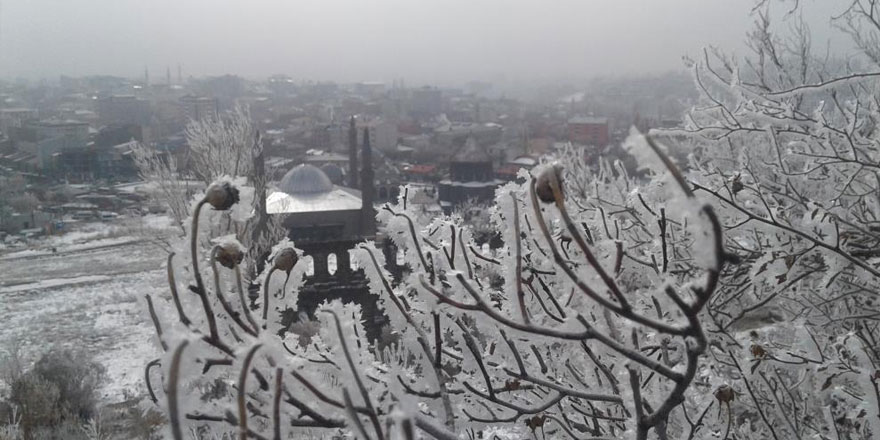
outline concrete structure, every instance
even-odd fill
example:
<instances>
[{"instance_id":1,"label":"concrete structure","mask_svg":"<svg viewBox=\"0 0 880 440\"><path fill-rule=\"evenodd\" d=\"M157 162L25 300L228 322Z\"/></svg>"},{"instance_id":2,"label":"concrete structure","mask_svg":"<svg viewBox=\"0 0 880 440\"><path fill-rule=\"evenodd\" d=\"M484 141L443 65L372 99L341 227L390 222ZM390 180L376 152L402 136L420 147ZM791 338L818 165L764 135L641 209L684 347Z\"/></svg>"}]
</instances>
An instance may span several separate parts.
<instances>
[{"instance_id":1,"label":"concrete structure","mask_svg":"<svg viewBox=\"0 0 880 440\"><path fill-rule=\"evenodd\" d=\"M441 180L438 184L438 197L441 206L446 213L450 213L456 206L472 201L480 203L490 202L494 196L495 189L504 182L495 178L491 157L472 137L466 141L464 146L455 154L450 162L448 178Z\"/></svg>"},{"instance_id":2,"label":"concrete structure","mask_svg":"<svg viewBox=\"0 0 880 440\"><path fill-rule=\"evenodd\" d=\"M358 144L364 144L363 133L368 133L371 147L386 152L393 151L398 144L398 133L396 124L381 118L376 118L369 120L357 119L357 126L360 130L358 137Z\"/></svg>"},{"instance_id":3,"label":"concrete structure","mask_svg":"<svg viewBox=\"0 0 880 440\"><path fill-rule=\"evenodd\" d=\"M312 258L314 272L309 275L300 291L294 314L285 314L289 318L281 324L288 325L298 320L300 312L313 317L316 309L323 302L339 299L345 302L356 302L361 305L368 335L372 340L378 336L387 319L378 306L378 297L369 291L367 279L363 271L354 269L351 264L350 252L356 244L366 239L375 239L375 221L372 155L369 132L365 132L362 154L364 167L360 173L363 192L335 185L321 169L309 164L302 164L289 171L281 180L276 191L266 198L267 214L283 216L282 223L288 231L288 236L305 255Z\"/></svg>"},{"instance_id":4,"label":"concrete structure","mask_svg":"<svg viewBox=\"0 0 880 440\"><path fill-rule=\"evenodd\" d=\"M9 133L10 129L23 127L26 123L38 120L38 113L36 109L26 108L2 108L0 111L0 132Z\"/></svg>"},{"instance_id":5,"label":"concrete structure","mask_svg":"<svg viewBox=\"0 0 880 440\"><path fill-rule=\"evenodd\" d=\"M145 100L139 99L132 95L114 95L97 100L97 113L102 124L130 124L144 126L149 125L151 117L150 103Z\"/></svg>"},{"instance_id":6,"label":"concrete structure","mask_svg":"<svg viewBox=\"0 0 880 440\"><path fill-rule=\"evenodd\" d=\"M74 182L88 182L97 179L122 180L129 180L138 177L138 171L134 161L132 149L138 145L136 140L110 146L106 145L102 146L94 144L80 148L67 149L55 154L54 165L57 174L62 175Z\"/></svg>"},{"instance_id":7,"label":"concrete structure","mask_svg":"<svg viewBox=\"0 0 880 440\"><path fill-rule=\"evenodd\" d=\"M87 123L70 120L46 120L42 121L29 123L25 129L32 130L34 142L18 142L20 151L34 155L37 167L41 169L51 168L54 164L54 155L63 151L84 148L88 144L89 136L89 127Z\"/></svg>"},{"instance_id":8,"label":"concrete structure","mask_svg":"<svg viewBox=\"0 0 880 440\"><path fill-rule=\"evenodd\" d=\"M441 90L436 88L424 87L412 91L410 102L410 112L413 117L420 118L424 118L433 116L442 113L443 109L443 96Z\"/></svg>"},{"instance_id":9,"label":"concrete structure","mask_svg":"<svg viewBox=\"0 0 880 440\"><path fill-rule=\"evenodd\" d=\"M181 107L181 113L186 120L198 120L208 118L214 118L218 116L219 112L219 104L217 99L204 96L187 95L179 99Z\"/></svg>"},{"instance_id":10,"label":"concrete structure","mask_svg":"<svg viewBox=\"0 0 880 440\"><path fill-rule=\"evenodd\" d=\"M609 124L607 118L589 117L580 116L569 119L566 129L569 141L579 144L602 147L608 145L609 141Z\"/></svg>"}]
</instances>

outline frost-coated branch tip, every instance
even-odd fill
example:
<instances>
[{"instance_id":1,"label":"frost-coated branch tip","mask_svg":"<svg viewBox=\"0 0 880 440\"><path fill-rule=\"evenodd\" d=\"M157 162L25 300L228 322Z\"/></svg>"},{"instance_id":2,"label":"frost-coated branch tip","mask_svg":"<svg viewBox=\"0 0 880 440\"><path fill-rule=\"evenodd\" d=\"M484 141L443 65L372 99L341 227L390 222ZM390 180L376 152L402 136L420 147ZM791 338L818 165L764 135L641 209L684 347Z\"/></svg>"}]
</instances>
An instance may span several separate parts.
<instances>
[{"instance_id":1,"label":"frost-coated branch tip","mask_svg":"<svg viewBox=\"0 0 880 440\"><path fill-rule=\"evenodd\" d=\"M228 181L219 181L210 185L207 189L203 200L212 206L216 210L222 211L230 209L234 205L239 202L239 190Z\"/></svg>"}]
</instances>

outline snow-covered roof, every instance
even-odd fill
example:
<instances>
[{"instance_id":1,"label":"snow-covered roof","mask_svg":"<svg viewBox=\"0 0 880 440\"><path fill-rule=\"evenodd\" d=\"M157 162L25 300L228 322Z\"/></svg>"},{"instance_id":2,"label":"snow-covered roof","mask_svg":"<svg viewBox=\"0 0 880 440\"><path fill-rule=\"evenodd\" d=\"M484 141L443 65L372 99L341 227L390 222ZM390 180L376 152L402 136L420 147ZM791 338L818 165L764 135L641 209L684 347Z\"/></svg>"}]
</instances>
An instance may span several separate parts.
<instances>
[{"instance_id":1,"label":"snow-covered roof","mask_svg":"<svg viewBox=\"0 0 880 440\"><path fill-rule=\"evenodd\" d=\"M279 190L291 195L328 193L334 189L334 185L325 173L312 165L302 164L288 171L282 179L278 186Z\"/></svg>"},{"instance_id":2,"label":"snow-covered roof","mask_svg":"<svg viewBox=\"0 0 880 440\"><path fill-rule=\"evenodd\" d=\"M284 214L349 210L360 210L362 206L362 199L353 191L349 191L338 187L324 193L291 195L281 191L272 192L267 198L267 214Z\"/></svg>"},{"instance_id":3,"label":"snow-covered roof","mask_svg":"<svg viewBox=\"0 0 880 440\"><path fill-rule=\"evenodd\" d=\"M512 160L508 163L512 164L529 167L537 165L537 161L534 157L528 156L520 156Z\"/></svg>"},{"instance_id":4,"label":"snow-covered roof","mask_svg":"<svg viewBox=\"0 0 880 440\"><path fill-rule=\"evenodd\" d=\"M440 185L446 185L459 187L472 188L477 188L497 186L506 183L498 179L495 179L487 181L478 181L462 182L445 179L439 182Z\"/></svg>"},{"instance_id":5,"label":"snow-covered roof","mask_svg":"<svg viewBox=\"0 0 880 440\"><path fill-rule=\"evenodd\" d=\"M311 165L303 164L292 169L284 176L278 186L278 191L274 192L267 197L267 213L272 214L314 212L348 210L360 210L362 205L361 197L355 191L335 186L323 171Z\"/></svg>"}]
</instances>

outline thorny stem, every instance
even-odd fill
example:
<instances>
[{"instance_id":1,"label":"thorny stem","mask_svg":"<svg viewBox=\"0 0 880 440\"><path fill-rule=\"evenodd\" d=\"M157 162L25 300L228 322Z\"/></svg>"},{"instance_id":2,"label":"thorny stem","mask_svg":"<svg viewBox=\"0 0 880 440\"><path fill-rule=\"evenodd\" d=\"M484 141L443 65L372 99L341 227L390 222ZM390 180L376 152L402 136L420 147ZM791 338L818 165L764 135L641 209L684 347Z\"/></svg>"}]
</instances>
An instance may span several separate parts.
<instances>
[{"instance_id":1,"label":"thorny stem","mask_svg":"<svg viewBox=\"0 0 880 440\"><path fill-rule=\"evenodd\" d=\"M226 313L234 322L237 325L247 333L255 337L257 336L257 331L251 328L242 321L241 314L235 311L225 297L222 292L220 281L219 273L216 262L216 253L220 246L215 246L212 251L212 257L210 262L213 274L213 278L215 287L215 292L220 303Z\"/></svg>"},{"instance_id":2,"label":"thorny stem","mask_svg":"<svg viewBox=\"0 0 880 440\"><path fill-rule=\"evenodd\" d=\"M528 312L525 303L525 297L522 285L522 257L521 234L519 211L519 202L514 192L510 191L510 196L512 200L514 214L513 212L514 227L516 260L515 261L516 265L514 274L517 298L520 312L522 319L525 324L529 324Z\"/></svg>"},{"instance_id":3,"label":"thorny stem","mask_svg":"<svg viewBox=\"0 0 880 440\"><path fill-rule=\"evenodd\" d=\"M283 369L279 367L275 372L275 384L272 415L273 425L273 440L281 440L281 431L280 427L281 423L280 405L282 392L283 378Z\"/></svg>"},{"instance_id":4,"label":"thorny stem","mask_svg":"<svg viewBox=\"0 0 880 440\"><path fill-rule=\"evenodd\" d=\"M238 393L237 398L239 421L239 434L240 440L247 440L248 434L247 422L248 418L246 403L246 385L248 374L253 358L258 350L263 345L259 344L254 344L249 350L244 358L243 365L240 371L238 381Z\"/></svg>"},{"instance_id":5,"label":"thorny stem","mask_svg":"<svg viewBox=\"0 0 880 440\"><path fill-rule=\"evenodd\" d=\"M428 344L427 336L419 324L417 324L410 313L394 292L393 288L384 274L371 248L361 246L368 254L384 289L398 310L404 317L411 328L415 330L418 336L417 340L423 352L430 363L434 366L433 370L437 381L446 415L446 425L450 430L455 430L455 422L452 404L448 394L446 382L442 369L432 353ZM420 274L420 281L428 290L436 295L443 296L427 284Z\"/></svg>"},{"instance_id":6,"label":"thorny stem","mask_svg":"<svg viewBox=\"0 0 880 440\"><path fill-rule=\"evenodd\" d=\"M265 280L263 288L263 304L262 311L263 329L267 328L268 313L269 305L269 288L271 277L271 275L275 272L276 268L272 267L268 273Z\"/></svg>"},{"instance_id":7,"label":"thorny stem","mask_svg":"<svg viewBox=\"0 0 880 440\"><path fill-rule=\"evenodd\" d=\"M241 273L241 266L237 264L235 268L236 276L236 281L238 288L238 294L243 312L251 327L258 335L259 333L260 327L252 315L245 296L245 290Z\"/></svg>"},{"instance_id":8,"label":"thorny stem","mask_svg":"<svg viewBox=\"0 0 880 440\"><path fill-rule=\"evenodd\" d=\"M148 307L148 311L157 333L157 337L164 352L168 350L168 346L163 337L163 332L157 315L154 308L151 296L147 294L144 295Z\"/></svg>"},{"instance_id":9,"label":"thorny stem","mask_svg":"<svg viewBox=\"0 0 880 440\"><path fill-rule=\"evenodd\" d=\"M190 246L191 258L191 262L193 269L193 275L196 282L196 294L200 297L209 328L209 338L214 341L219 341L219 335L215 318L201 275L198 262L198 229L200 212L203 206L207 203L206 199L202 199L196 206L193 216Z\"/></svg>"},{"instance_id":10,"label":"thorny stem","mask_svg":"<svg viewBox=\"0 0 880 440\"><path fill-rule=\"evenodd\" d=\"M188 340L182 340L174 350L169 371L169 377L167 395L169 423L171 427L172 435L175 440L182 440L183 438L179 417L178 396L177 397L178 388L178 384L180 377L180 370L181 360L184 350L188 344Z\"/></svg>"},{"instance_id":11,"label":"thorny stem","mask_svg":"<svg viewBox=\"0 0 880 440\"><path fill-rule=\"evenodd\" d=\"M629 309L625 309L619 305L606 299L597 293L579 278L569 266L560 253L546 225L539 203L538 198L535 192L536 179L532 178L530 191L533 205L533 210L538 221L539 227L547 241L558 267L560 267L566 274L578 287L583 292L589 297L601 305L624 317L632 320L638 323L655 329L656 330L674 335L681 336L685 334L685 329L672 326L637 314Z\"/></svg>"},{"instance_id":12,"label":"thorny stem","mask_svg":"<svg viewBox=\"0 0 880 440\"><path fill-rule=\"evenodd\" d=\"M325 311L333 317L342 350L351 371L352 376L354 379L359 392L369 413L368 415L379 440L383 440L384 437L378 417L367 389L358 373L358 369L349 350L345 335L342 328L340 319L335 312L329 310Z\"/></svg>"},{"instance_id":13,"label":"thorny stem","mask_svg":"<svg viewBox=\"0 0 880 440\"><path fill-rule=\"evenodd\" d=\"M191 322L184 312L178 293L173 268L173 258L176 254L172 252L168 255L167 262L167 280L171 291L172 299L178 314L180 322L185 326L190 327Z\"/></svg>"},{"instance_id":14,"label":"thorny stem","mask_svg":"<svg viewBox=\"0 0 880 440\"><path fill-rule=\"evenodd\" d=\"M144 375L145 381L146 386L149 394L149 398L150 398L152 402L157 403L158 399L155 394L152 385L150 374L151 369L160 365L160 359L154 359L148 363L145 367Z\"/></svg>"}]
</instances>

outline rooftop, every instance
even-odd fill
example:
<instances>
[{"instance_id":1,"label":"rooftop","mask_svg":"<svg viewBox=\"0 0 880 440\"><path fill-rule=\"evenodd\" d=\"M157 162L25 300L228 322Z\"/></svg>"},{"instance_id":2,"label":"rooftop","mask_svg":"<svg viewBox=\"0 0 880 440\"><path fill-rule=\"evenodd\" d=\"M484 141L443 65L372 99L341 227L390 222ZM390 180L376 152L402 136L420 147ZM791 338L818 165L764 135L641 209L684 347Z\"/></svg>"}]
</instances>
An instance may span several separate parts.
<instances>
[{"instance_id":1,"label":"rooftop","mask_svg":"<svg viewBox=\"0 0 880 440\"><path fill-rule=\"evenodd\" d=\"M569 119L568 122L570 124L607 124L609 119L604 117L582 116L576 116Z\"/></svg>"},{"instance_id":2,"label":"rooftop","mask_svg":"<svg viewBox=\"0 0 880 440\"><path fill-rule=\"evenodd\" d=\"M278 190L267 196L267 213L272 214L285 214L329 211L360 210L362 206L362 199L357 191L335 186L323 171L309 164L302 164L291 169L282 179L278 186Z\"/></svg>"},{"instance_id":3,"label":"rooftop","mask_svg":"<svg viewBox=\"0 0 880 440\"><path fill-rule=\"evenodd\" d=\"M321 194L333 191L334 185L325 173L312 165L302 164L295 167L286 173L279 184L279 190L287 194L292 195Z\"/></svg>"}]
</instances>

